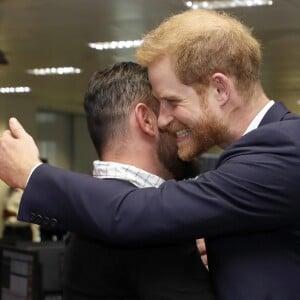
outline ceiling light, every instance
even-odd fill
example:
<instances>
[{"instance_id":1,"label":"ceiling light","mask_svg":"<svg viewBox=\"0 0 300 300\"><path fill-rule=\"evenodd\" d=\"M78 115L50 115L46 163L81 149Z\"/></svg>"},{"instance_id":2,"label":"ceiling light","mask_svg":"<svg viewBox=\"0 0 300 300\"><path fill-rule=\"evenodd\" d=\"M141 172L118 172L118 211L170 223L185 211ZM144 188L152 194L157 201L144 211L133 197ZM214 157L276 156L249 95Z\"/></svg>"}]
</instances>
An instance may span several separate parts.
<instances>
[{"instance_id":1,"label":"ceiling light","mask_svg":"<svg viewBox=\"0 0 300 300\"><path fill-rule=\"evenodd\" d=\"M30 69L26 70L27 73L33 75L39 76L48 75L64 75L75 74L79 74L83 71L79 68L71 67L49 67L45 68L38 68Z\"/></svg>"},{"instance_id":2,"label":"ceiling light","mask_svg":"<svg viewBox=\"0 0 300 300\"><path fill-rule=\"evenodd\" d=\"M140 40L126 40L122 41L116 41L106 42L88 43L89 47L97 50L101 50L115 49L130 48L134 48L139 47L142 43L144 41Z\"/></svg>"},{"instance_id":3,"label":"ceiling light","mask_svg":"<svg viewBox=\"0 0 300 300\"><path fill-rule=\"evenodd\" d=\"M240 7L250 7L255 6L272 5L274 1L270 0L222 0L224 1L218 0L213 0L211 1L185 1L185 4L188 8L193 9L222 9Z\"/></svg>"},{"instance_id":4,"label":"ceiling light","mask_svg":"<svg viewBox=\"0 0 300 300\"><path fill-rule=\"evenodd\" d=\"M21 87L0 87L0 94L5 94L22 93L28 93L32 90L28 87L24 86L25 87L19 86Z\"/></svg>"}]
</instances>

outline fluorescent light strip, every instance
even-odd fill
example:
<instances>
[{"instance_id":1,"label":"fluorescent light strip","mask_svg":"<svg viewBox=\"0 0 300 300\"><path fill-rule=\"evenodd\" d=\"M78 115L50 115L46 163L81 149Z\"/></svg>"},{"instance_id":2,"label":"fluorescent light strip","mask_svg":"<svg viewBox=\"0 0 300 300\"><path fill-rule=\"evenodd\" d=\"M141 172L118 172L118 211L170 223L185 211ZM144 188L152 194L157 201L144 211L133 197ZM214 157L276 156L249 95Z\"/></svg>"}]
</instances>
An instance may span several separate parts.
<instances>
[{"instance_id":1,"label":"fluorescent light strip","mask_svg":"<svg viewBox=\"0 0 300 300\"><path fill-rule=\"evenodd\" d=\"M186 6L190 8L191 9L222 9L240 7L250 7L255 6L272 5L274 1L270 0L227 0L219 1L215 0L217 1L185 1Z\"/></svg>"},{"instance_id":2,"label":"fluorescent light strip","mask_svg":"<svg viewBox=\"0 0 300 300\"><path fill-rule=\"evenodd\" d=\"M19 86L21 87L0 87L0 94L5 94L22 93L28 93L32 90L28 87L24 86L25 87Z\"/></svg>"},{"instance_id":3,"label":"fluorescent light strip","mask_svg":"<svg viewBox=\"0 0 300 300\"><path fill-rule=\"evenodd\" d=\"M87 45L91 48L102 51L102 50L115 49L130 48L134 48L138 47L142 44L143 40L126 40L122 41L118 41L104 42L90 43Z\"/></svg>"},{"instance_id":4,"label":"fluorescent light strip","mask_svg":"<svg viewBox=\"0 0 300 300\"><path fill-rule=\"evenodd\" d=\"M79 68L71 67L48 67L46 68L40 68L28 69L26 72L29 74L38 76L51 75L64 75L75 74L79 74L83 71Z\"/></svg>"}]
</instances>

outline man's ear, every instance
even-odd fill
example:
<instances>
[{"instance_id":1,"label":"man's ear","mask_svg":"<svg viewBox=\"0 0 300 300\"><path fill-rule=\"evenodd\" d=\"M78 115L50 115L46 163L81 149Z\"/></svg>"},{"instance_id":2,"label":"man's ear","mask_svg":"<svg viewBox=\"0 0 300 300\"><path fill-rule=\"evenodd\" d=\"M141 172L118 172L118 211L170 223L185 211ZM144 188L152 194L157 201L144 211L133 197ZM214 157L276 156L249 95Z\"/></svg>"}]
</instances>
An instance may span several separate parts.
<instances>
[{"instance_id":1,"label":"man's ear","mask_svg":"<svg viewBox=\"0 0 300 300\"><path fill-rule=\"evenodd\" d=\"M135 108L135 114L137 122L138 125L143 132L151 136L155 136L157 134L158 130L157 123L157 119L154 113L148 106L143 103L139 103Z\"/></svg>"},{"instance_id":2,"label":"man's ear","mask_svg":"<svg viewBox=\"0 0 300 300\"><path fill-rule=\"evenodd\" d=\"M222 106L226 104L230 97L230 92L232 84L232 80L224 74L222 73L214 73L211 78L211 84L212 86L215 90L217 95L217 99L220 106Z\"/></svg>"}]
</instances>

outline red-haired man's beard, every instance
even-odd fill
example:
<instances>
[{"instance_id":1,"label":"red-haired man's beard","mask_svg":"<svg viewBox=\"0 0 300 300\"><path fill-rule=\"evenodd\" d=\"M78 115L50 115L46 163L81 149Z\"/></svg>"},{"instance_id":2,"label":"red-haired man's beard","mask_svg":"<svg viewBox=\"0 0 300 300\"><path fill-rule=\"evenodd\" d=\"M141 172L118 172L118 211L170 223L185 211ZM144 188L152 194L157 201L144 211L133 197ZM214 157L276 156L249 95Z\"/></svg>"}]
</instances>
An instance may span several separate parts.
<instances>
[{"instance_id":1,"label":"red-haired man's beard","mask_svg":"<svg viewBox=\"0 0 300 300\"><path fill-rule=\"evenodd\" d=\"M207 108L199 117L195 123L191 128L186 127L185 125L175 121L166 128L167 131L173 133L179 133L177 137L178 156L185 161L189 161L207 151L212 147L216 145L220 145L222 141L225 137L227 130L223 123Z\"/></svg>"},{"instance_id":2,"label":"red-haired man's beard","mask_svg":"<svg viewBox=\"0 0 300 300\"><path fill-rule=\"evenodd\" d=\"M160 132L160 138L158 144L157 151L158 157L163 166L172 174L174 179L179 180L196 177L200 172L200 162L197 158L190 161L185 161L181 160L178 156L178 150L175 135L167 132Z\"/></svg>"}]
</instances>

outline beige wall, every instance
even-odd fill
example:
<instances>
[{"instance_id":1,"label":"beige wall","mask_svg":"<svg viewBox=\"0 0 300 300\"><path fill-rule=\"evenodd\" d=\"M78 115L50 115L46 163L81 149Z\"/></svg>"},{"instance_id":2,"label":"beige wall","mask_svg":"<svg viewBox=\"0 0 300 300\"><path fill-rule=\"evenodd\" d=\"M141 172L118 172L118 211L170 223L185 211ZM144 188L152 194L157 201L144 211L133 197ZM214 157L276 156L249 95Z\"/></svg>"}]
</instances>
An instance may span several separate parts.
<instances>
[{"instance_id":1,"label":"beige wall","mask_svg":"<svg viewBox=\"0 0 300 300\"><path fill-rule=\"evenodd\" d=\"M74 136L73 141L74 148L73 149L73 165L72 169L75 171L82 172L89 174L92 174L92 162L97 159L97 155L87 130L86 121L84 116L78 115L74 117L73 128L73 132Z\"/></svg>"},{"instance_id":2,"label":"beige wall","mask_svg":"<svg viewBox=\"0 0 300 300\"><path fill-rule=\"evenodd\" d=\"M1 132L7 128L8 119L13 116L18 118L24 125L29 132L35 137L36 135L35 117L36 111L36 106L34 102L27 97L23 95L8 95L2 94L4 95L0 95L0 128Z\"/></svg>"}]
</instances>

